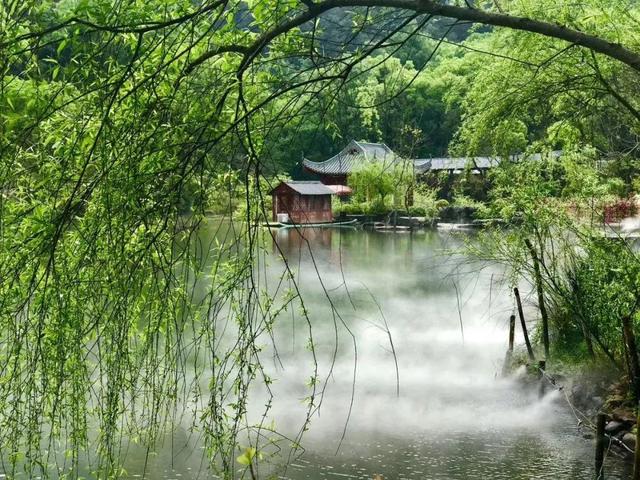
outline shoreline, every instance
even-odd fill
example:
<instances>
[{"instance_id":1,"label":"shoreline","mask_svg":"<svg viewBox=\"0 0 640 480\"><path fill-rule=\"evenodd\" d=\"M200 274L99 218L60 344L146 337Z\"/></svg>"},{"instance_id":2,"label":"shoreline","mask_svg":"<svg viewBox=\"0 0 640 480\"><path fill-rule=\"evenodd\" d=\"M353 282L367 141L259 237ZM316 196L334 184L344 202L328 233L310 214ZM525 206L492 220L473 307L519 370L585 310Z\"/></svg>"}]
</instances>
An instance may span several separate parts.
<instances>
[{"instance_id":1,"label":"shoreline","mask_svg":"<svg viewBox=\"0 0 640 480\"><path fill-rule=\"evenodd\" d=\"M636 446L637 421L624 383L611 372L599 367L587 372L585 365L580 365L579 370L571 373L562 373L562 368L555 371L553 367L545 371L538 371L538 366L514 361L506 367L505 375L519 380L523 386L538 389L540 399L554 389L562 394L559 400L567 406L573 414L584 439L596 439L596 426L598 414L603 414L605 418L604 433L606 448L612 447L611 452L632 463ZM524 367L526 371L518 373L518 369Z\"/></svg>"}]
</instances>

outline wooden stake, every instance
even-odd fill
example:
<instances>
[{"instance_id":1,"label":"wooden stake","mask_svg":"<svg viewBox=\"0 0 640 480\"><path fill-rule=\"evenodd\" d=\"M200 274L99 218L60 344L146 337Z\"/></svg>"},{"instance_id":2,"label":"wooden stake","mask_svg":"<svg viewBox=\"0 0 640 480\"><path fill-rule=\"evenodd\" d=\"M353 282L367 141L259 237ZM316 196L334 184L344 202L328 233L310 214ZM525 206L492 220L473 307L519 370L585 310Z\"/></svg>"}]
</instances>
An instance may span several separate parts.
<instances>
[{"instance_id":1,"label":"wooden stake","mask_svg":"<svg viewBox=\"0 0 640 480\"><path fill-rule=\"evenodd\" d=\"M526 346L527 348L529 359L534 362L535 358L529 338L524 316L522 305L518 288L516 286L514 289L514 293L516 300L517 304L518 312L520 319Z\"/></svg>"},{"instance_id":2,"label":"wooden stake","mask_svg":"<svg viewBox=\"0 0 640 480\"><path fill-rule=\"evenodd\" d=\"M539 398L543 398L546 392L546 382L547 380L544 375L546 368L546 361L541 359L538 363L539 386Z\"/></svg>"},{"instance_id":3,"label":"wooden stake","mask_svg":"<svg viewBox=\"0 0 640 480\"><path fill-rule=\"evenodd\" d=\"M536 251L529 239L525 239L525 243L532 257L534 269L534 277L538 298L538 302L542 323L542 332L545 355L546 360L550 358L549 349L549 325L548 316L545 305L544 298L543 284L540 266L540 261Z\"/></svg>"},{"instance_id":4,"label":"wooden stake","mask_svg":"<svg viewBox=\"0 0 640 480\"><path fill-rule=\"evenodd\" d=\"M605 438L605 424L606 416L602 413L597 414L596 429L596 441L595 464L595 476L596 480L604 480L604 460Z\"/></svg>"},{"instance_id":5,"label":"wooden stake","mask_svg":"<svg viewBox=\"0 0 640 480\"><path fill-rule=\"evenodd\" d=\"M635 336L633 329L632 321L630 316L623 316L622 319L623 334L625 346L630 373L630 389L635 401L637 410L636 414L638 422L640 421L640 410L638 402L640 399L640 362L639 362ZM640 423L636 424L637 433L636 436L636 445L634 455L634 467L632 480L640 480L640 447L637 442L640 438Z\"/></svg>"},{"instance_id":6,"label":"wooden stake","mask_svg":"<svg viewBox=\"0 0 640 480\"><path fill-rule=\"evenodd\" d=\"M514 348L515 326L515 315L511 315L509 321L509 346L508 348L509 352L513 352Z\"/></svg>"}]
</instances>

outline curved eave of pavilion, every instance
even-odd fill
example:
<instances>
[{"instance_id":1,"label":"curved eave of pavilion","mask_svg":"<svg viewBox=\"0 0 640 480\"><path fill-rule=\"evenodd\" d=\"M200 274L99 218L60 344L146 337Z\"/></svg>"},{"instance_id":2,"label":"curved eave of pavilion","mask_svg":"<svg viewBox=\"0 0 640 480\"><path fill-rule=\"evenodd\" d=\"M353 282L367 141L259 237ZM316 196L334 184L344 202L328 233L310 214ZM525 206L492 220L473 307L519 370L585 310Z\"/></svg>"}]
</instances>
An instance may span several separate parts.
<instances>
[{"instance_id":1,"label":"curved eave of pavilion","mask_svg":"<svg viewBox=\"0 0 640 480\"><path fill-rule=\"evenodd\" d=\"M347 165L343 165L345 168L340 168L342 162L334 157L322 162L316 162L303 158L302 164L304 168L314 173L326 175L332 175L336 176L349 174L351 170Z\"/></svg>"}]
</instances>

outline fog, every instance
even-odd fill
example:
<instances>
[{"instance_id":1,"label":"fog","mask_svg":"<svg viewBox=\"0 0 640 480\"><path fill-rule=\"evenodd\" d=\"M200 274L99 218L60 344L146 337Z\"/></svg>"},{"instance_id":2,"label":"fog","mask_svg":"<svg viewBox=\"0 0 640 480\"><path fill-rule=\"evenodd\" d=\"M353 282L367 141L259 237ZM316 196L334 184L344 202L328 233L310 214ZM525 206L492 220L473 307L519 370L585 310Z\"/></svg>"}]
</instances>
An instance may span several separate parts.
<instances>
[{"instance_id":1,"label":"fog","mask_svg":"<svg viewBox=\"0 0 640 480\"><path fill-rule=\"evenodd\" d=\"M297 249L289 244L285 251L290 265L296 265L296 278L310 313L321 376L327 383L319 414L306 438L310 441L317 437L328 445L332 434L341 434L348 414L355 376L354 402L347 428L351 437L370 432L401 434L412 431L483 428L489 425L516 428L536 425L545 419L544 405L520 393L514 395L513 381L500 378L508 337L508 318L513 308L502 270L495 267L479 265L452 251L462 248L461 238L448 234L426 233L400 236L391 234L334 232L336 236L349 237L323 245L314 244L313 232L302 232L311 239L311 252L302 241ZM295 425L296 412L302 416L305 409L300 402L311 367L303 338L304 319L297 315L293 319L284 321L277 332L278 353L284 368L274 369L276 403L273 413L279 427ZM395 364L385 320L395 348L398 365L400 395L398 397ZM270 271L275 277L283 266L272 262ZM336 327L333 314L322 285L335 306ZM294 230L283 230L280 235L298 236ZM368 235L365 243L355 235ZM337 330L337 354L333 359ZM294 339L294 328L298 329L297 344ZM325 377L332 366L332 376Z\"/></svg>"},{"instance_id":2,"label":"fog","mask_svg":"<svg viewBox=\"0 0 640 480\"><path fill-rule=\"evenodd\" d=\"M258 380L250 391L249 426L261 425L258 449L265 454L258 467L258 478L303 479L343 478L372 479L376 473L387 479L462 479L473 478L512 479L583 479L592 476L593 440L585 439L562 395L551 388L541 399L536 388L525 388L517 378L503 378L501 372L508 341L508 318L515 311L510 286L500 266L475 263L460 252L466 239L460 232L431 231L397 234L338 229L304 229L301 234L290 228L274 232L278 246L267 244L271 252L259 272L261 286L269 289L278 305L291 282L278 286L286 268L278 252L283 251L303 298L309 321L301 314L300 305L292 305L277 318L272 336L264 334L257 340L262 348L260 362L273 380L269 394ZM185 416L173 435L145 465L148 478L209 478L200 435L189 432L193 420ZM535 335L536 310L530 284L522 282L520 286L531 335ZM132 449L126 468L136 477L143 470L144 452ZM309 425L304 424L308 414L309 380L318 371L313 413ZM625 478L625 465L610 457L607 464L608 478ZM316 362L308 345L310 323ZM520 325L516 326L516 343L523 343ZM300 440L300 448L292 449L293 439ZM257 428L250 428L255 443Z\"/></svg>"}]
</instances>

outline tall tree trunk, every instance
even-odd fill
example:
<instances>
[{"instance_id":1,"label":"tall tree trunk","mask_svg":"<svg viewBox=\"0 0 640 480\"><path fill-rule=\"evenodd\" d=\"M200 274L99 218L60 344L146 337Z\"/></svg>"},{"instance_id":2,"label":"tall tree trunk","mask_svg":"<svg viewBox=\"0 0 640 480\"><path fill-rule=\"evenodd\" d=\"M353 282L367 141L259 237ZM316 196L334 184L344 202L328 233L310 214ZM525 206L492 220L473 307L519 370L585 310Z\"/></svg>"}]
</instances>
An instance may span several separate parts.
<instances>
[{"instance_id":1,"label":"tall tree trunk","mask_svg":"<svg viewBox=\"0 0 640 480\"><path fill-rule=\"evenodd\" d=\"M635 336L632 323L630 316L622 316L623 337L630 366L630 372L631 376L629 380L631 392L636 402L640 399L640 362L639 362Z\"/></svg>"},{"instance_id":2,"label":"tall tree trunk","mask_svg":"<svg viewBox=\"0 0 640 480\"><path fill-rule=\"evenodd\" d=\"M529 239L525 239L525 243L532 257L534 268L534 279L536 287L538 300L538 304L542 321L543 337L543 342L545 354L547 361L550 357L549 348L550 350L549 331L549 321L544 299L544 293L542 276L540 267L540 263L538 255L533 245ZM543 248L541 244L540 246L541 250Z\"/></svg>"}]
</instances>

